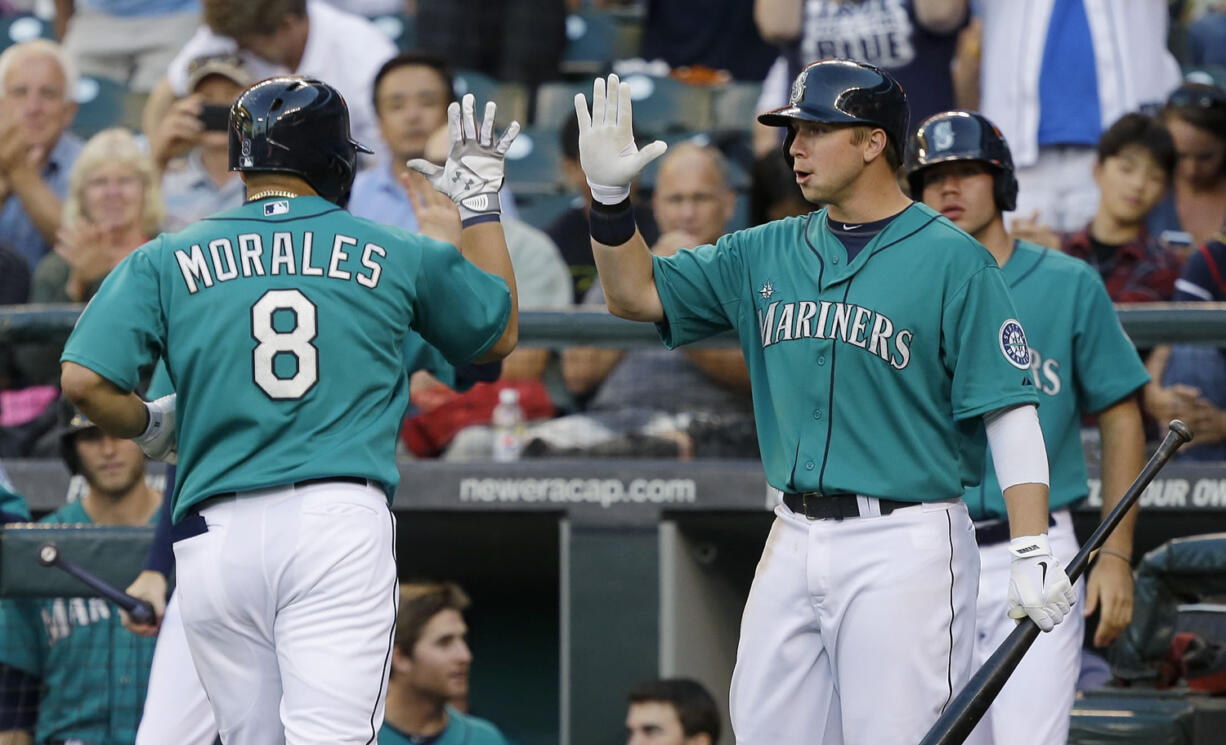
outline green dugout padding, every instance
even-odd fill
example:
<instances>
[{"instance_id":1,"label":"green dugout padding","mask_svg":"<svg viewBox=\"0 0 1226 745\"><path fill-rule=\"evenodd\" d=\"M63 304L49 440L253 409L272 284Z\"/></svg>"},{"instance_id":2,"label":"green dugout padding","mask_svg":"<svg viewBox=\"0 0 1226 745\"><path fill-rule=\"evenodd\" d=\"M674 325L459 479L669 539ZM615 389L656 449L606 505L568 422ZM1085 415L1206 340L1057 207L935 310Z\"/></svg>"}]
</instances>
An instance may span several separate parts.
<instances>
[{"instance_id":1,"label":"green dugout padding","mask_svg":"<svg viewBox=\"0 0 1226 745\"><path fill-rule=\"evenodd\" d=\"M1146 554L1136 569L1134 611L1132 622L1111 649L1109 655L1114 675L1124 680L1138 681L1157 677L1157 665L1168 652L1177 622L1179 605L1196 599L1217 597L1226 594L1226 532L1175 538Z\"/></svg>"},{"instance_id":2,"label":"green dugout padding","mask_svg":"<svg viewBox=\"0 0 1226 745\"><path fill-rule=\"evenodd\" d=\"M153 527L125 527L85 525L31 524L10 524L0 531L0 597L96 596L96 592L60 569L44 567L38 563L38 550L46 542L55 543L61 556L120 589L126 588L140 572L153 536Z\"/></svg>"},{"instance_id":3,"label":"green dugout padding","mask_svg":"<svg viewBox=\"0 0 1226 745\"><path fill-rule=\"evenodd\" d=\"M1162 690L1105 688L1084 692L1074 704L1068 745L1219 745L1226 740L1226 698L1209 696L1181 689Z\"/></svg>"}]
</instances>

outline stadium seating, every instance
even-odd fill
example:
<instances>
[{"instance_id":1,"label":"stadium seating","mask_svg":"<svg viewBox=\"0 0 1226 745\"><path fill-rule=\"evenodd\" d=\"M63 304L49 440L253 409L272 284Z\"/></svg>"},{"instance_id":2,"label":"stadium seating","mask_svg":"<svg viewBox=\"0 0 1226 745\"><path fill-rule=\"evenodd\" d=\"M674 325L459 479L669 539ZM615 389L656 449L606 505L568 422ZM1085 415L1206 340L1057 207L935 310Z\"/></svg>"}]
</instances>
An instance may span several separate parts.
<instances>
[{"instance_id":1,"label":"stadium seating","mask_svg":"<svg viewBox=\"0 0 1226 745\"><path fill-rule=\"evenodd\" d=\"M0 17L0 50L13 44L32 40L36 38L54 39L54 29L51 23L33 15L13 15L15 16Z\"/></svg>"},{"instance_id":2,"label":"stadium seating","mask_svg":"<svg viewBox=\"0 0 1226 745\"><path fill-rule=\"evenodd\" d=\"M414 49L416 45L416 18L414 14L406 13L378 16L370 20L377 26L395 43L402 52Z\"/></svg>"},{"instance_id":3,"label":"stadium seating","mask_svg":"<svg viewBox=\"0 0 1226 745\"><path fill-rule=\"evenodd\" d=\"M713 113L713 124L714 128L748 131L752 128L758 100L763 86L759 83L734 82L714 90Z\"/></svg>"},{"instance_id":4,"label":"stadium seating","mask_svg":"<svg viewBox=\"0 0 1226 745\"><path fill-rule=\"evenodd\" d=\"M481 107L485 101L493 100L497 105L497 118L499 129L514 120L520 121L521 125L526 123L528 114L528 96L526 88L522 84L510 82L501 82L483 73L471 70L461 70L456 72L454 82L454 90L457 97L461 97L467 93L472 93ZM475 113L479 119L483 112L479 110Z\"/></svg>"},{"instance_id":5,"label":"stadium seating","mask_svg":"<svg viewBox=\"0 0 1226 745\"><path fill-rule=\"evenodd\" d=\"M561 150L557 130L538 127L524 128L507 153L507 182L517 196L522 193L558 193L563 187L561 180Z\"/></svg>"},{"instance_id":6,"label":"stadium seating","mask_svg":"<svg viewBox=\"0 0 1226 745\"><path fill-rule=\"evenodd\" d=\"M515 195L517 212L520 219L533 226L543 230L551 224L573 204L582 199L578 195L571 193L521 193L517 191Z\"/></svg>"},{"instance_id":7,"label":"stadium seating","mask_svg":"<svg viewBox=\"0 0 1226 745\"><path fill-rule=\"evenodd\" d=\"M124 85L105 78L82 75L78 80L74 97L79 107L71 127L72 131L82 137L87 138L106 128L119 125L122 119L125 100L128 94L127 89Z\"/></svg>"},{"instance_id":8,"label":"stadium seating","mask_svg":"<svg viewBox=\"0 0 1226 745\"><path fill-rule=\"evenodd\" d=\"M668 78L633 74L625 77L624 81L631 86L636 130L658 136L672 132L699 130L708 127L711 122L711 89L691 85ZM574 111L574 95L583 92L590 100L592 87L590 80L579 82L554 82L543 84L537 91L536 125L549 128L560 128Z\"/></svg>"}]
</instances>

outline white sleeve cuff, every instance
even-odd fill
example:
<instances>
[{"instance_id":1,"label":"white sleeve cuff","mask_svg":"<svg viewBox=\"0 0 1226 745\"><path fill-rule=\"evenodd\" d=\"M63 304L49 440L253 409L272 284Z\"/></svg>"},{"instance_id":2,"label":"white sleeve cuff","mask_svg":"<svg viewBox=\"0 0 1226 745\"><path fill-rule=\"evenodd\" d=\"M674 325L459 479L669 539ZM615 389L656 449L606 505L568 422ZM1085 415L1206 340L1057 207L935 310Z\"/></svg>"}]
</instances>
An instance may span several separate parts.
<instances>
[{"instance_id":1,"label":"white sleeve cuff","mask_svg":"<svg viewBox=\"0 0 1226 745\"><path fill-rule=\"evenodd\" d=\"M1049 484L1049 467L1042 433L1037 414L1037 407L1033 405L1023 405L988 413L984 417L987 437L997 476L1002 492L1012 486L1025 483Z\"/></svg>"}]
</instances>

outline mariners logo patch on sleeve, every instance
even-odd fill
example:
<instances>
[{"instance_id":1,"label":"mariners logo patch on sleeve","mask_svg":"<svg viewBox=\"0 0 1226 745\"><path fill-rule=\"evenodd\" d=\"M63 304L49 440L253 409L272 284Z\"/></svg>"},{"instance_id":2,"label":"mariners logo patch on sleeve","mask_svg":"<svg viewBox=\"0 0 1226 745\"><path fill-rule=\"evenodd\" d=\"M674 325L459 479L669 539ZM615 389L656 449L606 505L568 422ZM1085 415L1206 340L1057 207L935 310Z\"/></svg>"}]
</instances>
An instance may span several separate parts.
<instances>
[{"instance_id":1,"label":"mariners logo patch on sleeve","mask_svg":"<svg viewBox=\"0 0 1226 745\"><path fill-rule=\"evenodd\" d=\"M1007 319L1000 328L998 338L1002 352L1012 365L1023 370L1030 370L1030 355L1024 330L1017 319Z\"/></svg>"}]
</instances>

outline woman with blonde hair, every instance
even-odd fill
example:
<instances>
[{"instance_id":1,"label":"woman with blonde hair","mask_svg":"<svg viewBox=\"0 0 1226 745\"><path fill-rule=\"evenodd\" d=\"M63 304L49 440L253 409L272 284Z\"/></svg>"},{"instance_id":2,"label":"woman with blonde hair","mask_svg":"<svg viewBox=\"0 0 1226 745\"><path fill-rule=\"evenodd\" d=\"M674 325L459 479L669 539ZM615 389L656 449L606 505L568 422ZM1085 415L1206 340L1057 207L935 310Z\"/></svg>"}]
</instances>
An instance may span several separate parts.
<instances>
[{"instance_id":1,"label":"woman with blonde hair","mask_svg":"<svg viewBox=\"0 0 1226 745\"><path fill-rule=\"evenodd\" d=\"M31 302L84 302L91 298L107 274L127 255L160 232L164 211L155 165L130 132L122 128L111 128L98 133L87 142L71 171L63 221L52 252L42 259L36 269L30 298Z\"/></svg>"}]
</instances>

